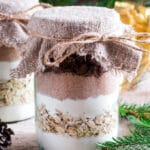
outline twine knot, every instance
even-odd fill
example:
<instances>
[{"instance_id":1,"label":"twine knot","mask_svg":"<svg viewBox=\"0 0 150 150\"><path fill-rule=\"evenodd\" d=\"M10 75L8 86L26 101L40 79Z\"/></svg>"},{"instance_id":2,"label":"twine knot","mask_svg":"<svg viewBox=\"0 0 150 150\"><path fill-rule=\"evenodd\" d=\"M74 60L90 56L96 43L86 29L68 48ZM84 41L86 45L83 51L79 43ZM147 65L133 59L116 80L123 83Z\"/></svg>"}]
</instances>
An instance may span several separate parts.
<instances>
[{"instance_id":1,"label":"twine knot","mask_svg":"<svg viewBox=\"0 0 150 150\"><path fill-rule=\"evenodd\" d=\"M64 61L65 59L78 51L80 51L80 49L85 48L83 47L87 44L100 43L111 41L111 42L115 42L122 45L128 47L126 48L131 48L132 50L139 51L147 53L150 51L145 50L140 47L134 46L127 43L125 42L128 41L132 41L138 43L148 43L150 44L147 40L137 40L136 38L132 38L131 36L131 34L127 35L119 36L113 36L105 34L102 35L98 33L83 33L85 34L81 34L73 38L68 41L64 42L61 42L52 47L52 48L45 53L44 58L44 65L47 67L51 67L53 66L58 67L60 63ZM74 49L69 49L71 48L69 47L74 45L78 45L78 48ZM139 36L138 32L137 34L136 32L133 36ZM145 33L141 34L140 35L140 36L143 35L145 36ZM150 38L150 34L147 34L147 38L149 36Z\"/></svg>"}]
</instances>

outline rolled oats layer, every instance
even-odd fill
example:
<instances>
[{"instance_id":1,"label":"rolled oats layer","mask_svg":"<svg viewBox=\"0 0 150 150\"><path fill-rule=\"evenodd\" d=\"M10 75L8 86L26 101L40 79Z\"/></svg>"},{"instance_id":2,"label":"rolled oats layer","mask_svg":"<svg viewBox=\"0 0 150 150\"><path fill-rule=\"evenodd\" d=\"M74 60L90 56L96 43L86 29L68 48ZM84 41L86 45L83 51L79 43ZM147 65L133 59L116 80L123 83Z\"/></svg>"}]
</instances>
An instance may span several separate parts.
<instances>
[{"instance_id":1,"label":"rolled oats layer","mask_svg":"<svg viewBox=\"0 0 150 150\"><path fill-rule=\"evenodd\" d=\"M19 105L23 105L29 103L33 103L34 99L34 76L32 75L28 75L26 78L20 79L3 80L0 80L0 107L4 106Z\"/></svg>"},{"instance_id":2,"label":"rolled oats layer","mask_svg":"<svg viewBox=\"0 0 150 150\"><path fill-rule=\"evenodd\" d=\"M104 112L103 114L92 117L86 116L86 114L81 115L83 116L75 117L71 116L68 112L62 112L61 110L57 109L56 108L56 113L53 115L50 114L46 108L45 105L41 105L38 110L38 124L39 128L41 128L43 132L56 133L54 134L68 135L72 137L78 138L85 137L99 136L103 136L110 133L115 129L116 131L116 121L117 123L116 117L118 114L117 110L113 112Z\"/></svg>"},{"instance_id":3,"label":"rolled oats layer","mask_svg":"<svg viewBox=\"0 0 150 150\"><path fill-rule=\"evenodd\" d=\"M31 74L26 77L20 79L14 78L12 78L11 74L11 70L16 68L19 64L22 58L23 54L21 54L21 46L26 42L29 37L19 23L15 21L11 20L1 20L0 23L0 77L0 118L5 122L11 122L18 121L30 118L34 115L34 78ZM22 0L24 1L16 0L11 1L9 0L0 0L0 13L8 15L19 13L28 9L37 4L38 4L38 0ZM26 15L26 16L32 15L33 11Z\"/></svg>"}]
</instances>

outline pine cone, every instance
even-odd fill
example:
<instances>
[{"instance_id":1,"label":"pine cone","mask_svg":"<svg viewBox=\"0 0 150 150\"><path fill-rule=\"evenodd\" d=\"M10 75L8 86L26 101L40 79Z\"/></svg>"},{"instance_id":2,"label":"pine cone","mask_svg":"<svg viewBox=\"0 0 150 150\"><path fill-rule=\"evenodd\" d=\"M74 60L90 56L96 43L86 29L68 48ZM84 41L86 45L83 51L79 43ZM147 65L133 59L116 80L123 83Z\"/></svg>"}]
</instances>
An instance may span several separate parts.
<instances>
[{"instance_id":1,"label":"pine cone","mask_svg":"<svg viewBox=\"0 0 150 150\"><path fill-rule=\"evenodd\" d=\"M14 135L14 132L9 128L7 128L7 124L3 122L2 123L0 119L0 150L4 150L2 149L6 148L12 144L11 141L11 135Z\"/></svg>"}]
</instances>

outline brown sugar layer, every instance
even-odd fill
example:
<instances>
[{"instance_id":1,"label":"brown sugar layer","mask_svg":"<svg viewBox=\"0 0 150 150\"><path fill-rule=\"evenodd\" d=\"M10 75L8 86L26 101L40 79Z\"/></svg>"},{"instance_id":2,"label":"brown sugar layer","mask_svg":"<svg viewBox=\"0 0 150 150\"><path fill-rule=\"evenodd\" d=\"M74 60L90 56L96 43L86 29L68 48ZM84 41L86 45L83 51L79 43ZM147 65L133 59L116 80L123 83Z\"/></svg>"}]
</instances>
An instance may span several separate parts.
<instances>
[{"instance_id":1,"label":"brown sugar layer","mask_svg":"<svg viewBox=\"0 0 150 150\"><path fill-rule=\"evenodd\" d=\"M9 61L7 62L15 61L20 59L20 55L18 51L13 48L10 48L3 46L1 47L0 48L0 61Z\"/></svg>"},{"instance_id":2,"label":"brown sugar layer","mask_svg":"<svg viewBox=\"0 0 150 150\"><path fill-rule=\"evenodd\" d=\"M95 97L101 95L105 95L110 94L116 91L118 88L120 80L120 77L109 72L104 73L99 77L90 76L86 77L75 75L71 73L58 73L48 72L46 73L41 73L37 74L37 82L38 92L41 94L49 96L60 100L64 100L68 98L74 99L75 100L82 99L86 99L90 97Z\"/></svg>"}]
</instances>

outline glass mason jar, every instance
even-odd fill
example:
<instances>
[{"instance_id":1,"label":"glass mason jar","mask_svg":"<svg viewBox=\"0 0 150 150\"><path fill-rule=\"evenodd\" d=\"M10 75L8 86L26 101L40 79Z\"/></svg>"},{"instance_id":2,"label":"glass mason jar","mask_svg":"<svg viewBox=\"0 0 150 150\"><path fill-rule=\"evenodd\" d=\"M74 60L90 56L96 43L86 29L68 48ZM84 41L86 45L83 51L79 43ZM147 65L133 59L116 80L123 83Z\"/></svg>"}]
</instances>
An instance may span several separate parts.
<instances>
[{"instance_id":1,"label":"glass mason jar","mask_svg":"<svg viewBox=\"0 0 150 150\"><path fill-rule=\"evenodd\" d=\"M103 73L100 77L88 76L87 77L76 75L71 74L73 73L62 73L47 72L43 73L38 73L36 77L37 86L36 105L36 122L38 142L39 142L41 149L48 150L95 150L96 143L105 141L110 140L118 135L118 98L120 89L120 85L122 81L122 76L119 74L115 74L111 72L107 72Z\"/></svg>"},{"instance_id":2,"label":"glass mason jar","mask_svg":"<svg viewBox=\"0 0 150 150\"><path fill-rule=\"evenodd\" d=\"M30 118L33 116L34 116L34 75L29 75L25 78L19 79L13 79L10 77L10 73L11 69L13 69L17 67L20 61L20 54L14 49L3 46L1 47L0 48L0 117L2 121L7 122L13 122L22 120Z\"/></svg>"}]
</instances>

